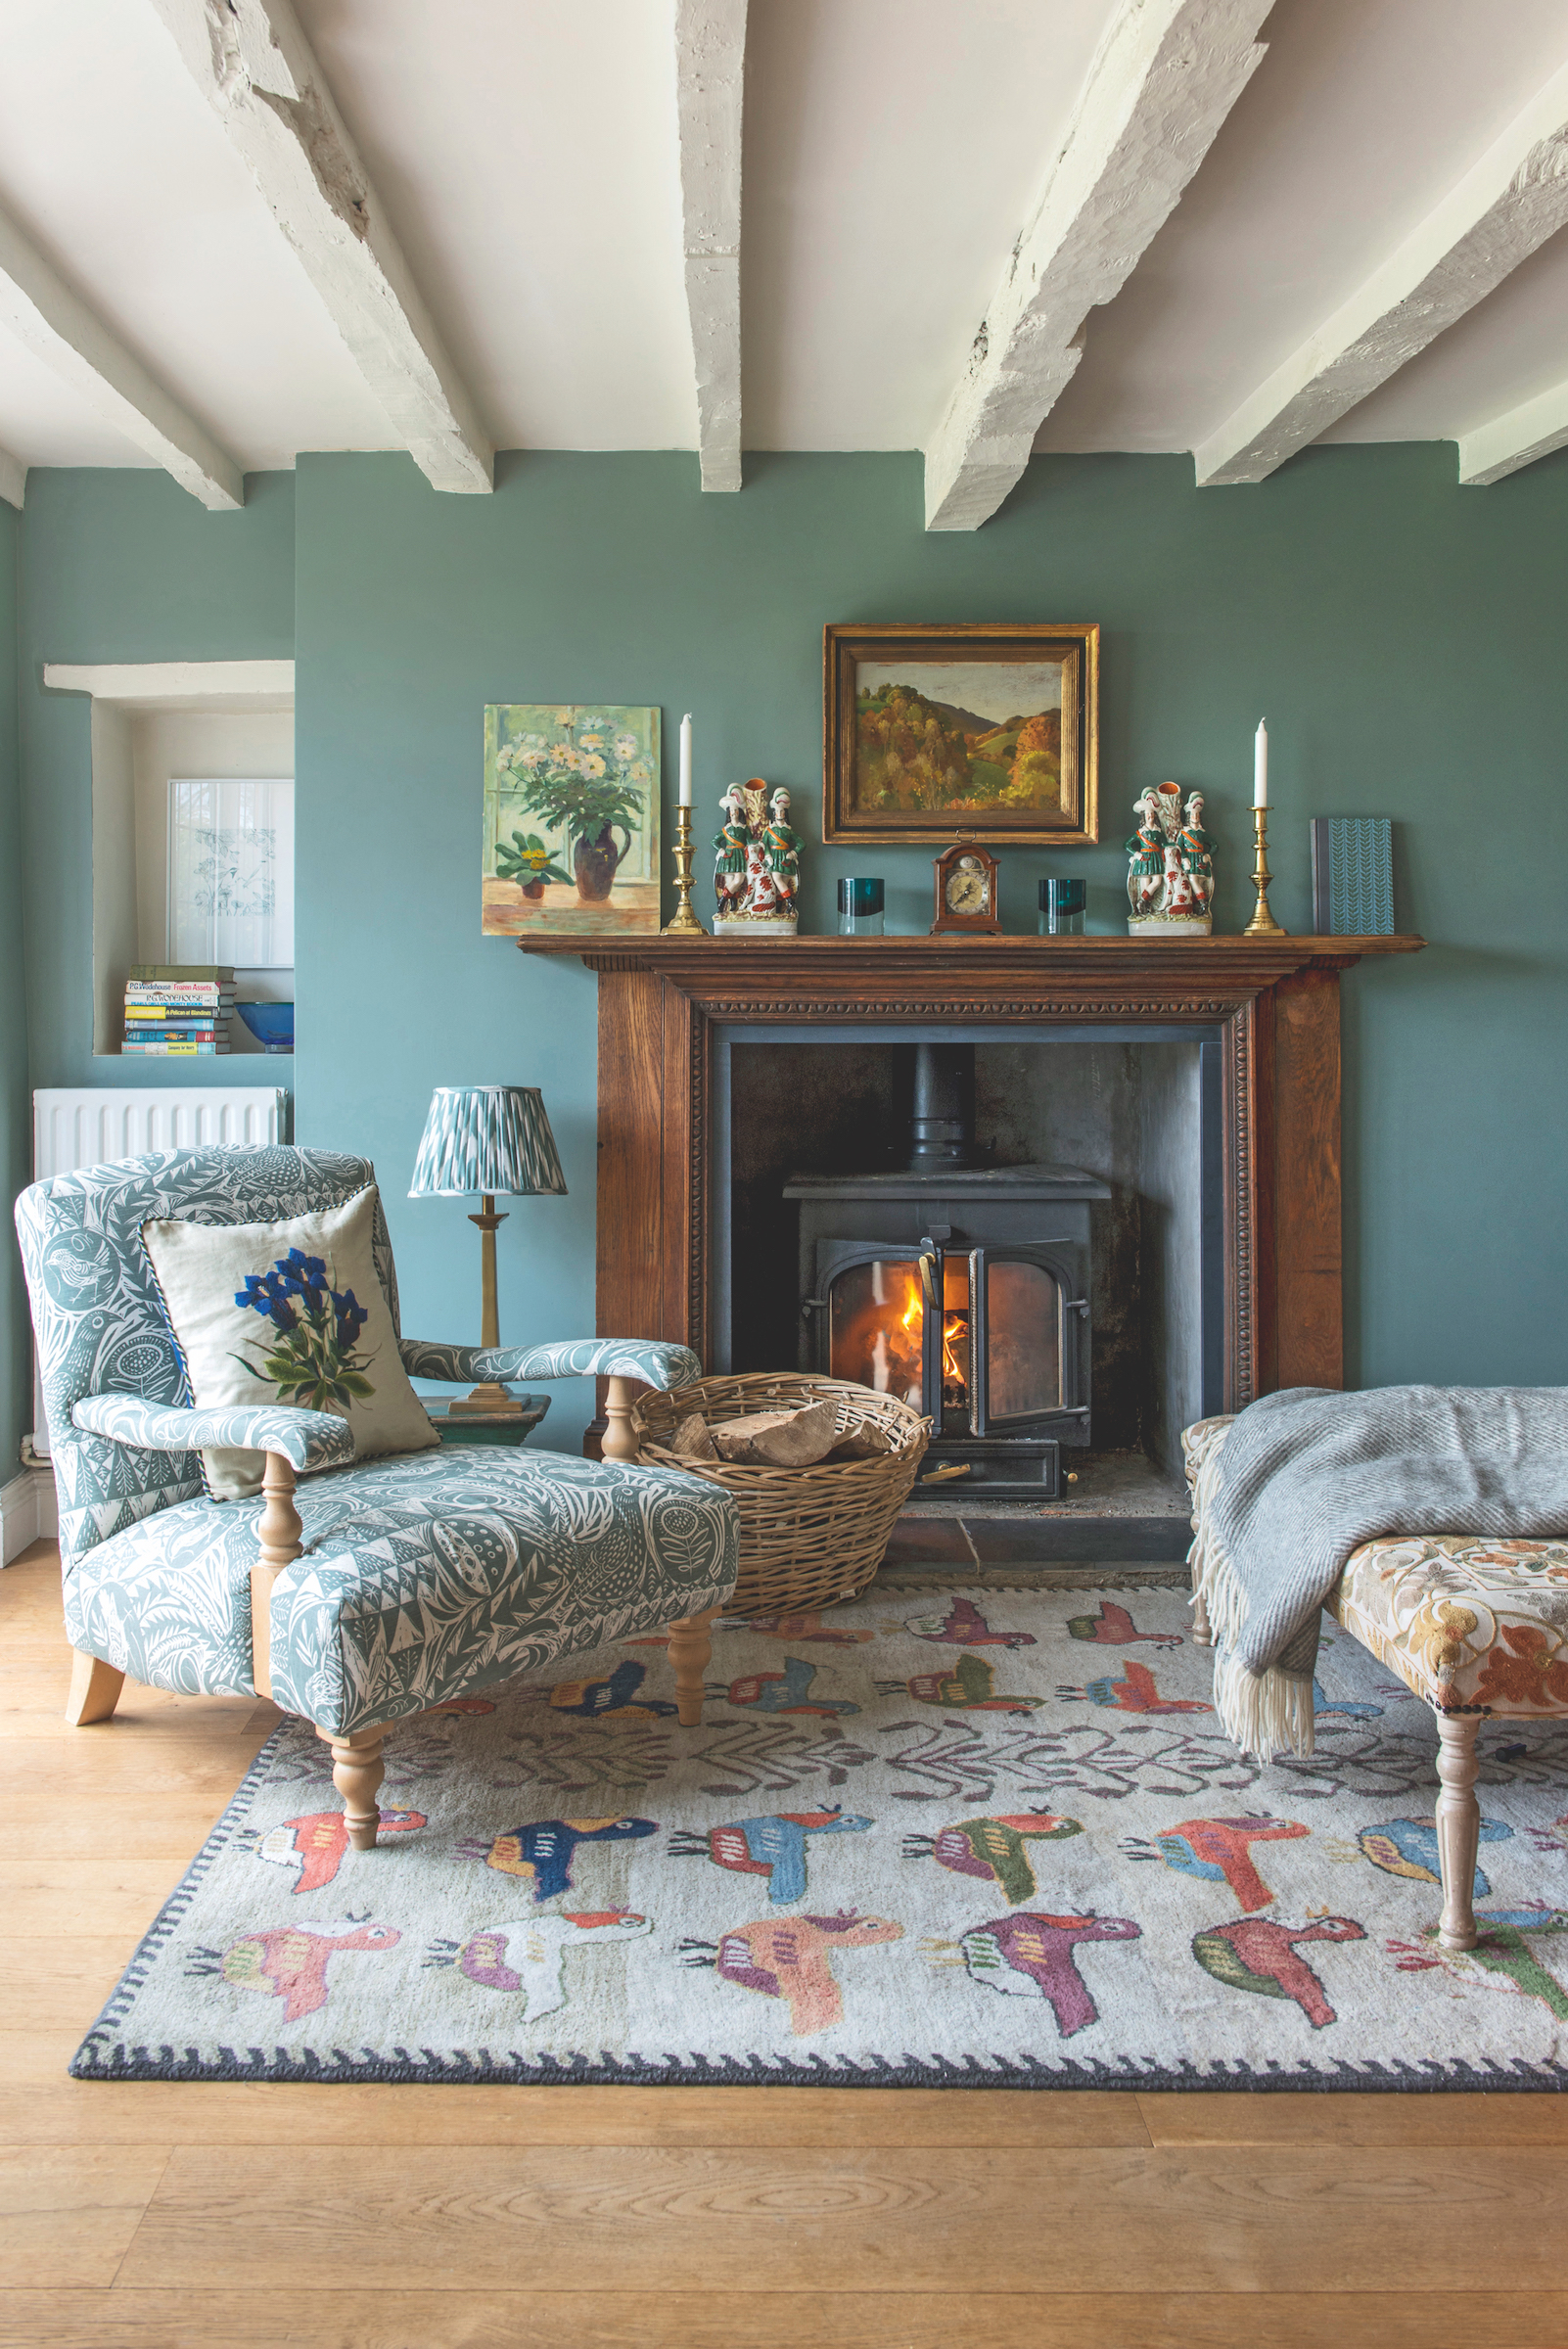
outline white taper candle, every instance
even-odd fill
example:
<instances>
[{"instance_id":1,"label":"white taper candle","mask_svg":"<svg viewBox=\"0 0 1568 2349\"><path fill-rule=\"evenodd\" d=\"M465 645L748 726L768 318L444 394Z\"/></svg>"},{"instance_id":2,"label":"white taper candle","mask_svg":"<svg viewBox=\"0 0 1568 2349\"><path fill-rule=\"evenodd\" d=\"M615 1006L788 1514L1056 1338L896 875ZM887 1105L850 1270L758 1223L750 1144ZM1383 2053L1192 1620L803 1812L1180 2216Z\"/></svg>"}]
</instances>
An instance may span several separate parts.
<instances>
[{"instance_id":1,"label":"white taper candle","mask_svg":"<svg viewBox=\"0 0 1568 2349\"><path fill-rule=\"evenodd\" d=\"M1255 738L1255 775L1254 807L1266 808L1268 805L1268 742L1266 721L1260 719Z\"/></svg>"},{"instance_id":2,"label":"white taper candle","mask_svg":"<svg viewBox=\"0 0 1568 2349\"><path fill-rule=\"evenodd\" d=\"M689 808L692 804L692 719L689 713L682 717L679 733L679 762L678 805Z\"/></svg>"}]
</instances>

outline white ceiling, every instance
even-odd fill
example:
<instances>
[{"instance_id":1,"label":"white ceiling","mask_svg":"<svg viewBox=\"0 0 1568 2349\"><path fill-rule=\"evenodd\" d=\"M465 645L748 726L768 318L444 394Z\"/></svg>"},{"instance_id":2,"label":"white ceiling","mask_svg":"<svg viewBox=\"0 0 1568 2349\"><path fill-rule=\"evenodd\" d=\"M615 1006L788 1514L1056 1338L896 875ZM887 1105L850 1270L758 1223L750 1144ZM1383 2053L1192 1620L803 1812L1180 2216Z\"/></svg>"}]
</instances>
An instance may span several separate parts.
<instances>
[{"instance_id":1,"label":"white ceiling","mask_svg":"<svg viewBox=\"0 0 1568 2349\"><path fill-rule=\"evenodd\" d=\"M297 0L298 13L446 346L498 447L695 447L697 404L683 283L669 0ZM754 449L912 449L928 442L1071 115L1112 0L751 0L747 41L742 264L743 441ZM1261 31L1268 50L1179 203L1114 302L1089 317L1084 362L1038 437L1041 448L1187 451L1216 430L1430 208L1568 57L1564 0L1280 0ZM133 353L246 469L290 465L299 450L392 448L399 440L148 0L0 0L0 202ZM1328 433L1335 439L1450 438L1568 378L1568 230ZM0 443L25 464L143 465L151 461L0 329Z\"/></svg>"}]
</instances>

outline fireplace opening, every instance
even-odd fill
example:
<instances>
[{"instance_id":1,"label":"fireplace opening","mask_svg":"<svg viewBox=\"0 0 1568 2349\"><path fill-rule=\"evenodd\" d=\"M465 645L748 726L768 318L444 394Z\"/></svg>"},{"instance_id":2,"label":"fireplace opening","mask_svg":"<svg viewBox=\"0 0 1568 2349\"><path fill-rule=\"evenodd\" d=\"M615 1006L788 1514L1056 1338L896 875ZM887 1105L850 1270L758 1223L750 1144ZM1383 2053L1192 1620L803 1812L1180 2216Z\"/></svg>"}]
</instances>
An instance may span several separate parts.
<instances>
[{"instance_id":1,"label":"fireplace opening","mask_svg":"<svg viewBox=\"0 0 1568 2349\"><path fill-rule=\"evenodd\" d=\"M931 1467L967 1477L974 1490L1050 1497L1060 1487L1060 1446L1086 1447L1090 1440L1090 1206L1111 1197L1108 1185L1083 1169L1051 1164L998 1165L975 1132L975 1046L922 1041L916 1047L906 1164L896 1171L797 1172L782 1186L783 1199L798 1206L799 1363L896 1395L932 1419Z\"/></svg>"},{"instance_id":2,"label":"fireplace opening","mask_svg":"<svg viewBox=\"0 0 1568 2349\"><path fill-rule=\"evenodd\" d=\"M1117 1482L1137 1457L1168 1484L1179 1473L1179 1428L1221 1405L1222 1306L1218 1037L1212 1030L996 1034L772 1031L750 1028L716 1032L712 1360L715 1369L763 1370L791 1363L895 1395L933 1420L926 1476L969 1504L1054 1501L1108 1463Z\"/></svg>"}]
</instances>

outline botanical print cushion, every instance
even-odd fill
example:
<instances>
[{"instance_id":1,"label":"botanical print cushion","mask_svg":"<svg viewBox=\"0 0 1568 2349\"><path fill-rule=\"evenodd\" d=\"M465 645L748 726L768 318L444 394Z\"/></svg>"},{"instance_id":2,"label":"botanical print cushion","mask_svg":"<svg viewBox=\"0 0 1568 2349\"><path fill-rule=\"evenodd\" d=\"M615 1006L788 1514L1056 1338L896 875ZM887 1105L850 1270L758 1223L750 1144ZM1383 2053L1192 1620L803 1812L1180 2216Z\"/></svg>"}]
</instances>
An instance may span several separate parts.
<instances>
[{"instance_id":1,"label":"botanical print cushion","mask_svg":"<svg viewBox=\"0 0 1568 2349\"><path fill-rule=\"evenodd\" d=\"M359 1457L422 1451L439 1442L402 1368L392 1317L374 1267L372 1241L379 1194L370 1183L341 1206L275 1222L228 1225L150 1220L141 1229L197 1406L282 1404L345 1416ZM217 1498L249 1497L260 1492L265 1455L257 1451L212 1450L202 1454L210 1493Z\"/></svg>"}]
</instances>

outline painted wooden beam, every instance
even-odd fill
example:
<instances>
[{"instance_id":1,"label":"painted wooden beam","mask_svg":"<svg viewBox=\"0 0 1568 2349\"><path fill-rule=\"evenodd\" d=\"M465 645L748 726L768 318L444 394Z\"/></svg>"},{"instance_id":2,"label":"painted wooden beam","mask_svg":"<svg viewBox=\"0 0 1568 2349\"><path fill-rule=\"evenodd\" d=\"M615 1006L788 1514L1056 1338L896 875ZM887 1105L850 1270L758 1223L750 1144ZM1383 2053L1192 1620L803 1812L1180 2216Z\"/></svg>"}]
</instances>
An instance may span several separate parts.
<instances>
[{"instance_id":1,"label":"painted wooden beam","mask_svg":"<svg viewBox=\"0 0 1568 2349\"><path fill-rule=\"evenodd\" d=\"M231 510L244 505L244 478L237 464L151 375L47 261L23 231L7 215L0 212L0 324L110 422L134 445L144 450L210 510ZM9 502L22 506L25 469L7 455L0 492Z\"/></svg>"},{"instance_id":2,"label":"painted wooden beam","mask_svg":"<svg viewBox=\"0 0 1568 2349\"><path fill-rule=\"evenodd\" d=\"M0 498L22 511L23 505L27 466L7 450L0 448Z\"/></svg>"},{"instance_id":3,"label":"painted wooden beam","mask_svg":"<svg viewBox=\"0 0 1568 2349\"><path fill-rule=\"evenodd\" d=\"M1180 197L1266 51L1253 37L1271 0L1122 0L1093 60L1063 143L976 336L962 378L925 453L927 529L974 530L995 512L1025 469L1037 432L1080 363L1088 311L1114 299Z\"/></svg>"},{"instance_id":4,"label":"painted wooden beam","mask_svg":"<svg viewBox=\"0 0 1568 2349\"><path fill-rule=\"evenodd\" d=\"M436 488L450 491L487 491L493 487L493 451L475 405L442 343L289 0L152 0L199 87L214 110L399 438Z\"/></svg>"},{"instance_id":5,"label":"painted wooden beam","mask_svg":"<svg viewBox=\"0 0 1568 2349\"><path fill-rule=\"evenodd\" d=\"M1560 69L1439 205L1334 313L1193 452L1199 485L1257 482L1265 478L1396 373L1486 296L1568 220L1568 69Z\"/></svg>"},{"instance_id":6,"label":"painted wooden beam","mask_svg":"<svg viewBox=\"0 0 1568 2349\"><path fill-rule=\"evenodd\" d=\"M1560 383L1458 438L1458 479L1462 485L1484 485L1495 483L1568 444L1568 382Z\"/></svg>"},{"instance_id":7,"label":"painted wooden beam","mask_svg":"<svg viewBox=\"0 0 1568 2349\"><path fill-rule=\"evenodd\" d=\"M676 0L674 19L677 119L685 287L696 375L701 480L704 490L739 490L742 484L741 434L740 265L743 93L747 0Z\"/></svg>"}]
</instances>

